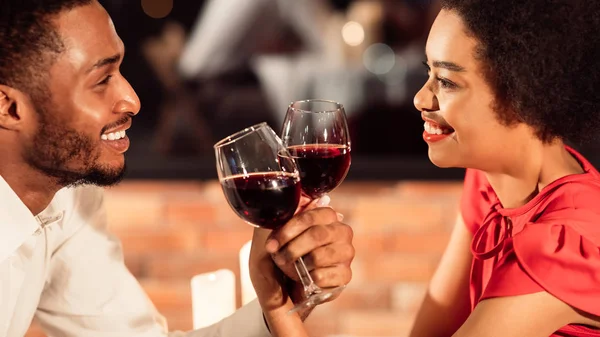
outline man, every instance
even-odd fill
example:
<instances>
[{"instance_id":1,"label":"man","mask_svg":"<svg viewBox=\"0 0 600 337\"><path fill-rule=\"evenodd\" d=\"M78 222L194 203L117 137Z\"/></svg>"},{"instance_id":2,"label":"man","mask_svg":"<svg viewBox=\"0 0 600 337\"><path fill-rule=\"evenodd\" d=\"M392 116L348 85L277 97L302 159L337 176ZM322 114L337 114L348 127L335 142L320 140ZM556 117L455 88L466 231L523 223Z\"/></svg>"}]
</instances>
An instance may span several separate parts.
<instances>
[{"instance_id":1,"label":"man","mask_svg":"<svg viewBox=\"0 0 600 337\"><path fill-rule=\"evenodd\" d=\"M137 282L124 266L119 242L107 233L100 186L114 185L122 178L124 170L124 154L129 144L126 132L141 107L136 94L118 70L125 51L107 13L96 0L2 0L0 10L0 205L0 336L24 336L34 315L50 336L152 337L168 335L166 326ZM318 285L325 287L347 284L351 277L350 263L354 255L351 229L338 221L338 216L331 208L323 207L328 200L321 200L321 205L308 206L278 232L255 231L250 262L251 275L258 299L219 323L199 331L173 333L168 336L206 337L219 336L303 336L302 315L287 315L295 300L300 300L302 291L294 270L293 261L304 254ZM277 267L290 278L283 278Z\"/></svg>"}]
</instances>

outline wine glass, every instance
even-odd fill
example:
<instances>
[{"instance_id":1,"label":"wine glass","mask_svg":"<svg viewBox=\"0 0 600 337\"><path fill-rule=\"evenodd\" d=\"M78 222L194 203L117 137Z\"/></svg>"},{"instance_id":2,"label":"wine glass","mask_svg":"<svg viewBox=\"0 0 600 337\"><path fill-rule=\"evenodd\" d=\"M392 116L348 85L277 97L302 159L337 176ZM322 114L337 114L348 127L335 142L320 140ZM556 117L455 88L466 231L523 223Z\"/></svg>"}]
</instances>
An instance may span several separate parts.
<instances>
[{"instance_id":1,"label":"wine glass","mask_svg":"<svg viewBox=\"0 0 600 337\"><path fill-rule=\"evenodd\" d=\"M296 163L299 170L302 192L311 199L316 199L335 189L344 179L348 173L351 161L350 152L350 138L344 108L340 103L326 100L313 99L293 102L289 105L283 126L282 135L283 144ZM312 279L301 258L296 266L299 275L304 275L308 282L305 286L306 300L297 307L310 307L322 303L345 288L345 286L324 289L317 286Z\"/></svg>"},{"instance_id":2,"label":"wine glass","mask_svg":"<svg viewBox=\"0 0 600 337\"><path fill-rule=\"evenodd\" d=\"M230 206L239 217L254 226L270 229L276 229L288 222L293 216L299 204L301 193L298 170L293 160L285 155L286 151L281 141L275 132L265 122L247 128L223 139L214 145L218 177L225 196Z\"/></svg>"},{"instance_id":3,"label":"wine glass","mask_svg":"<svg viewBox=\"0 0 600 337\"><path fill-rule=\"evenodd\" d=\"M344 109L342 104L332 101L316 99L292 102L290 105L283 123L282 140L284 145L298 166L303 193L312 199L316 199L330 192L340 185L348 173L351 162L351 143Z\"/></svg>"},{"instance_id":4,"label":"wine glass","mask_svg":"<svg viewBox=\"0 0 600 337\"><path fill-rule=\"evenodd\" d=\"M293 216L299 204L301 193L301 187L298 170L294 161L283 145L276 133L265 123L261 123L248 128L223 139L214 145L218 176L225 196L230 206L239 217L254 226L270 229L277 229L289 221ZM301 257L294 263L308 299L293 308L290 313L306 307L315 305L322 302L310 300L312 295L318 288L312 279Z\"/></svg>"}]
</instances>

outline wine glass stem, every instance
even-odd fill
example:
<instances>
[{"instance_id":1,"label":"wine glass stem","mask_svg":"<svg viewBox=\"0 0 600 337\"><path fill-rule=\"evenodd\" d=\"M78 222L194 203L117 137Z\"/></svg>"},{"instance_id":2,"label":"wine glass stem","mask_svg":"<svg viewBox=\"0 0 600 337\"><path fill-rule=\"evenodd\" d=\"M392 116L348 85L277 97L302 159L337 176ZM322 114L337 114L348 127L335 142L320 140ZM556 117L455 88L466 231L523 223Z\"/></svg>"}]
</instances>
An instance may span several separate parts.
<instances>
[{"instance_id":1,"label":"wine glass stem","mask_svg":"<svg viewBox=\"0 0 600 337\"><path fill-rule=\"evenodd\" d=\"M300 257L294 264L297 272L302 283L306 297L310 296L313 294L321 292L321 288L316 285L307 269L302 257Z\"/></svg>"}]
</instances>

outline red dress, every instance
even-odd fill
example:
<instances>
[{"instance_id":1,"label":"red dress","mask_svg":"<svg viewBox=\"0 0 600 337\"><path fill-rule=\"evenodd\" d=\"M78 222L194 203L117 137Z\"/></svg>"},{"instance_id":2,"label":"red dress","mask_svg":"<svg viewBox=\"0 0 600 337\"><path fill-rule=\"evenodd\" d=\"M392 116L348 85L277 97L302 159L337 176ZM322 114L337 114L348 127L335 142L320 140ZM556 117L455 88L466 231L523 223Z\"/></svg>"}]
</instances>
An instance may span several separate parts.
<instances>
[{"instance_id":1,"label":"red dress","mask_svg":"<svg viewBox=\"0 0 600 337\"><path fill-rule=\"evenodd\" d=\"M600 316L600 174L583 156L572 149L566 148L583 166L585 173L565 176L548 185L528 203L518 208L504 209L483 172L467 168L461 205L461 212L466 225L474 235L471 249L474 256L471 269L470 286L471 311L479 301L489 298L527 294L545 291L566 303L587 313ZM600 336L600 330L588 328L580 325L567 325L556 332L551 336Z\"/></svg>"}]
</instances>

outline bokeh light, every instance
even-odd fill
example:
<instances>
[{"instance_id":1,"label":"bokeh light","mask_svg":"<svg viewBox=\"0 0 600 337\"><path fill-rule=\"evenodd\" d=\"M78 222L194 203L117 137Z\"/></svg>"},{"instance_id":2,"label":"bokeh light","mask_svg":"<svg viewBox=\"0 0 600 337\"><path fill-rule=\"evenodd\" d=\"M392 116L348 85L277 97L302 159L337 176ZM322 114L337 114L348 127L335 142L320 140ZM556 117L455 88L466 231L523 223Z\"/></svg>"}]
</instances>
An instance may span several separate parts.
<instances>
[{"instance_id":1,"label":"bokeh light","mask_svg":"<svg viewBox=\"0 0 600 337\"><path fill-rule=\"evenodd\" d=\"M353 46L357 46L363 43L365 37L365 33L364 29L362 25L358 23L353 21L349 21L343 26L342 31L342 35L343 39L348 45Z\"/></svg>"},{"instance_id":2,"label":"bokeh light","mask_svg":"<svg viewBox=\"0 0 600 337\"><path fill-rule=\"evenodd\" d=\"M151 17L156 19L160 19L165 17L170 14L173 8L173 0L141 0L141 5L143 10L145 14Z\"/></svg>"},{"instance_id":3,"label":"bokeh light","mask_svg":"<svg viewBox=\"0 0 600 337\"><path fill-rule=\"evenodd\" d=\"M367 70L374 74L379 75L387 74L389 72L394 68L396 61L396 55L391 47L385 44L381 43L377 43L368 47L365 51L363 55L363 63Z\"/></svg>"}]
</instances>

